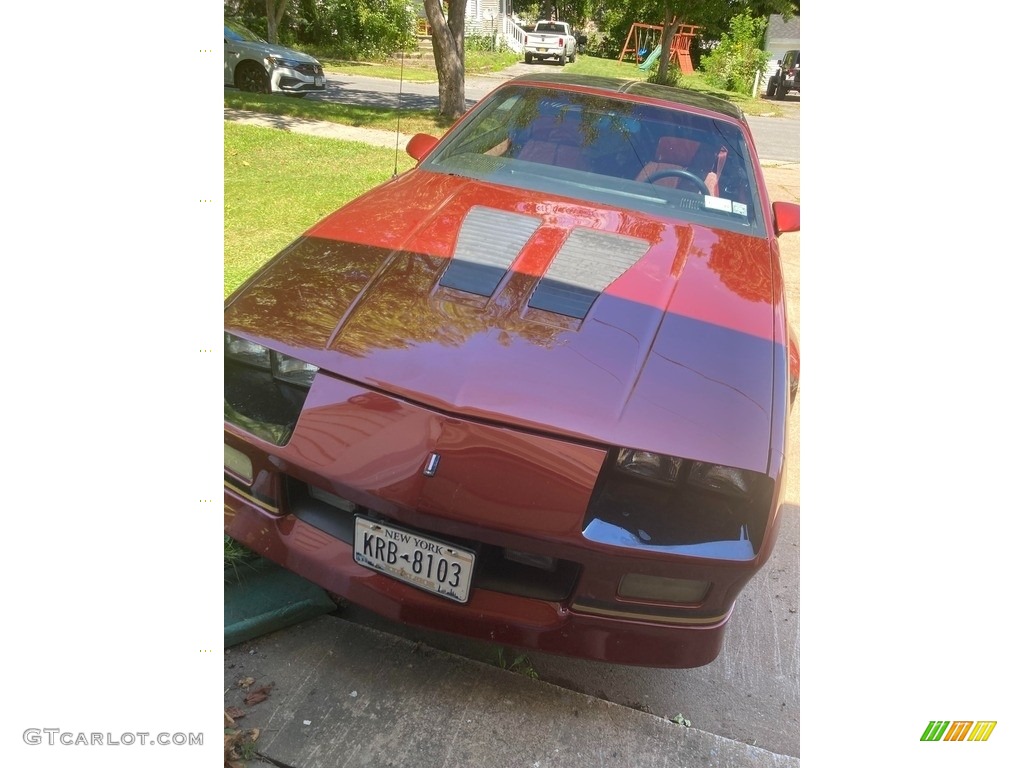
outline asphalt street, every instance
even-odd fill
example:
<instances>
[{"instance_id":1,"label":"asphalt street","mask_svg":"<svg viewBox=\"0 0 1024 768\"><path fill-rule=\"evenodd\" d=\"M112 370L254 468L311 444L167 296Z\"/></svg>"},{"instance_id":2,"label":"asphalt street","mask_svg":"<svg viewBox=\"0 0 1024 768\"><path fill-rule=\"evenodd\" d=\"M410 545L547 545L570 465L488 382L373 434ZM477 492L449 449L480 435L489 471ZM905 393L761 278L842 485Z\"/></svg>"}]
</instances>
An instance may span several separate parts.
<instances>
[{"instance_id":1,"label":"asphalt street","mask_svg":"<svg viewBox=\"0 0 1024 768\"><path fill-rule=\"evenodd\" d=\"M436 82L429 83L392 80L328 72L327 92L306 97L369 106L414 109L438 109L438 86ZM784 105L785 117L764 117L748 113L747 117L761 161L800 163L799 140L799 95L790 95ZM499 73L467 78L466 85L467 106L471 106L500 83L518 75L541 71L555 71L558 65L542 63L528 65L521 63Z\"/></svg>"}]
</instances>

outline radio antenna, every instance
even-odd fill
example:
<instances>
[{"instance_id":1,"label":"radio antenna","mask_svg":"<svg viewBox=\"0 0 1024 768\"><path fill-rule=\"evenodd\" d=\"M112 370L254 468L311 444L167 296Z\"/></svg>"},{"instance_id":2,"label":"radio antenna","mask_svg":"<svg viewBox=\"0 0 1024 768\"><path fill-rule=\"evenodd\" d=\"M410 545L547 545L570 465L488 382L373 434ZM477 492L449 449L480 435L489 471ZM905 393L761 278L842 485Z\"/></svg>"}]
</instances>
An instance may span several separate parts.
<instances>
[{"instance_id":1,"label":"radio antenna","mask_svg":"<svg viewBox=\"0 0 1024 768\"><path fill-rule=\"evenodd\" d=\"M397 99L398 103L397 110L396 139L395 162L393 178L398 175L398 165L399 153L400 133L401 105L404 77L404 61L407 53L403 50L400 61L400 85Z\"/></svg>"}]
</instances>

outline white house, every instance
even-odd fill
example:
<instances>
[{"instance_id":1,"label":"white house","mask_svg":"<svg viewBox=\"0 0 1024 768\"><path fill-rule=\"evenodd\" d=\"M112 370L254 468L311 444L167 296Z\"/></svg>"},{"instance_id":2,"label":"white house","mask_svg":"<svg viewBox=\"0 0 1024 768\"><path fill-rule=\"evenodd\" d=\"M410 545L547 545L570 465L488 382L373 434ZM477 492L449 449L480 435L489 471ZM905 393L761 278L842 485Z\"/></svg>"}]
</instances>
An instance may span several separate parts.
<instances>
[{"instance_id":1,"label":"white house","mask_svg":"<svg viewBox=\"0 0 1024 768\"><path fill-rule=\"evenodd\" d=\"M771 14L765 32L764 50L768 51L770 55L767 71L760 85L761 92L765 93L768 78L775 73L778 68L777 62L783 58L786 51L800 48L800 16L794 16L787 22L780 14Z\"/></svg>"},{"instance_id":2,"label":"white house","mask_svg":"<svg viewBox=\"0 0 1024 768\"><path fill-rule=\"evenodd\" d=\"M465 31L466 35L481 34L497 34L505 45L518 53L522 51L524 31L517 25L512 0L467 0L465 23ZM418 12L421 17L424 15L421 7Z\"/></svg>"}]
</instances>

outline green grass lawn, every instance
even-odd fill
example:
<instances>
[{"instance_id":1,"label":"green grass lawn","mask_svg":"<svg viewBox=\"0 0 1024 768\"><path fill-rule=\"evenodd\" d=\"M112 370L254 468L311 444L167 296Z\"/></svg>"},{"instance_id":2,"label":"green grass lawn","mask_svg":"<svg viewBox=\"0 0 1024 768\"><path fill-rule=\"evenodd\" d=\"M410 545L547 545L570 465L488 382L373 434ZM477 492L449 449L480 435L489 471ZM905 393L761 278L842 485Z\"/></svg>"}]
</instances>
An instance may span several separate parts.
<instances>
[{"instance_id":1,"label":"green grass lawn","mask_svg":"<svg viewBox=\"0 0 1024 768\"><path fill-rule=\"evenodd\" d=\"M402 79L418 82L434 82L438 80L433 58L429 56L420 59L390 60L379 62L359 62L320 56L315 53L311 53L320 60L328 74L333 73L392 79ZM466 75L479 75L502 70L520 60L518 55L510 51L494 52L467 50L465 54Z\"/></svg>"},{"instance_id":2,"label":"green grass lawn","mask_svg":"<svg viewBox=\"0 0 1024 768\"><path fill-rule=\"evenodd\" d=\"M772 101L759 98L752 98L748 95L733 93L708 85L699 73L679 75L678 87L700 92L730 101L747 114L779 116L783 114L780 108ZM587 75L646 80L651 72L640 70L636 63L625 60L621 63L614 59L603 59L590 56L580 56L575 63L566 65L566 70L577 75Z\"/></svg>"},{"instance_id":3,"label":"green grass lawn","mask_svg":"<svg viewBox=\"0 0 1024 768\"><path fill-rule=\"evenodd\" d=\"M391 177L395 169L395 151L353 142L301 135L274 129L224 122L224 288L225 297L259 267L312 225L353 198ZM402 150L398 156L398 172L411 168L415 162Z\"/></svg>"},{"instance_id":4,"label":"green grass lawn","mask_svg":"<svg viewBox=\"0 0 1024 768\"><path fill-rule=\"evenodd\" d=\"M434 110L400 110L384 107L374 107L306 99L299 99L277 94L261 94L224 90L225 107L332 122L347 125L393 131L400 126L402 132L408 134L423 132L439 136L452 124L452 120L440 117Z\"/></svg>"}]
</instances>

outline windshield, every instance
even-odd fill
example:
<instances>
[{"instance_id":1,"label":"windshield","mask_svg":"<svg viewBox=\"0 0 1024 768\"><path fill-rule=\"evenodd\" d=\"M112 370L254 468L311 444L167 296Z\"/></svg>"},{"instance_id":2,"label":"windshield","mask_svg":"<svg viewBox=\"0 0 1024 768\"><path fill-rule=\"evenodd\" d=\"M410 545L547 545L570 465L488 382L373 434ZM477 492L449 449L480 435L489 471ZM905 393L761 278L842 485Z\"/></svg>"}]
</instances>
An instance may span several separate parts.
<instances>
[{"instance_id":1,"label":"windshield","mask_svg":"<svg viewBox=\"0 0 1024 768\"><path fill-rule=\"evenodd\" d=\"M421 168L630 209L750 234L765 235L748 146L742 131L736 125L682 109L533 86L511 86L497 89L429 156Z\"/></svg>"},{"instance_id":2,"label":"windshield","mask_svg":"<svg viewBox=\"0 0 1024 768\"><path fill-rule=\"evenodd\" d=\"M245 41L266 43L266 41L237 22L225 22L224 27L224 33L225 39L237 42Z\"/></svg>"}]
</instances>

